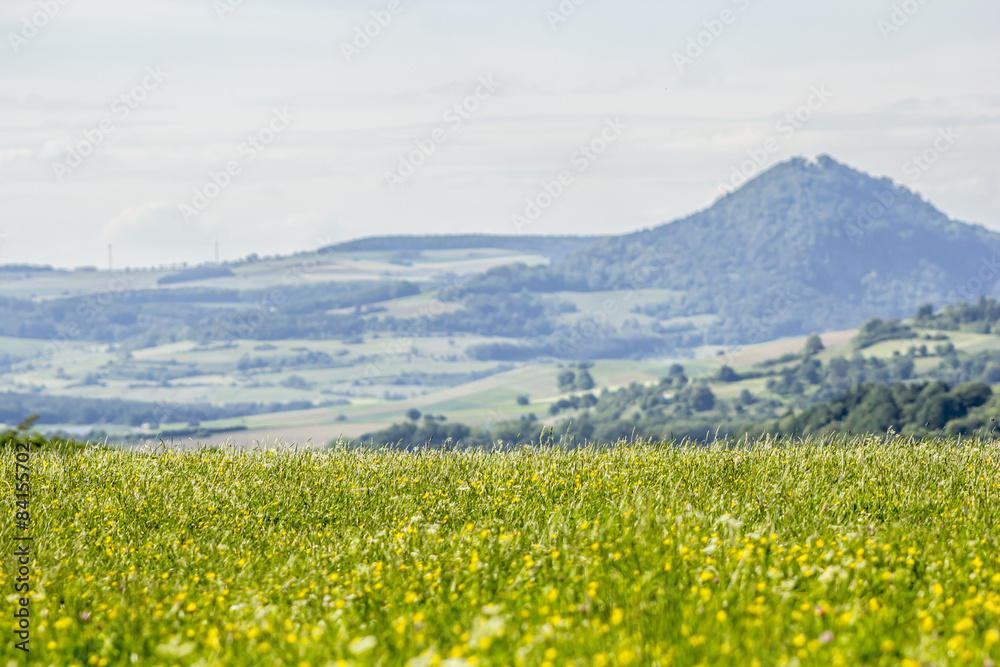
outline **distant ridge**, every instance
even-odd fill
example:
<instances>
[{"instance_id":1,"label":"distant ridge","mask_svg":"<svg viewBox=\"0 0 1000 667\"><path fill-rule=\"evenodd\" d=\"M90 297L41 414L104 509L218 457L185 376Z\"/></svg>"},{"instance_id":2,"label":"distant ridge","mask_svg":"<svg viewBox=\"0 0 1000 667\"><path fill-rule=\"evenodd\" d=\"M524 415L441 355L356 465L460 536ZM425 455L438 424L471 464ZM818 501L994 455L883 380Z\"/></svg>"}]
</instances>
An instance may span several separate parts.
<instances>
[{"instance_id":1,"label":"distant ridge","mask_svg":"<svg viewBox=\"0 0 1000 667\"><path fill-rule=\"evenodd\" d=\"M231 277L235 275L232 270L224 266L207 265L207 264L162 277L156 282L160 285L164 285L191 282L226 277Z\"/></svg>"},{"instance_id":2,"label":"distant ridge","mask_svg":"<svg viewBox=\"0 0 1000 667\"><path fill-rule=\"evenodd\" d=\"M0 272L14 272L18 273L35 272L51 272L56 270L50 265L40 265L18 264L0 264Z\"/></svg>"},{"instance_id":3,"label":"distant ridge","mask_svg":"<svg viewBox=\"0 0 1000 667\"><path fill-rule=\"evenodd\" d=\"M548 256L554 260L561 259L573 252L584 248L606 237L602 236L549 236L515 235L461 234L457 235L394 235L366 237L327 246L320 252L412 252L440 250L489 249L511 250Z\"/></svg>"}]
</instances>

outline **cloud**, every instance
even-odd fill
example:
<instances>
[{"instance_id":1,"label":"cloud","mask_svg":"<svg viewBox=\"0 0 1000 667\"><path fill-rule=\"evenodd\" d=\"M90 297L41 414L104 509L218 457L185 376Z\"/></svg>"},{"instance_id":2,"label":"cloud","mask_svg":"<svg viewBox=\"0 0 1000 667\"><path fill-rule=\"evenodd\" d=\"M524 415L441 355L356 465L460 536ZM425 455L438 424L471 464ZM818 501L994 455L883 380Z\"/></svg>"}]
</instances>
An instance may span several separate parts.
<instances>
[{"instance_id":1,"label":"cloud","mask_svg":"<svg viewBox=\"0 0 1000 667\"><path fill-rule=\"evenodd\" d=\"M103 243L109 243L119 248L121 257L144 265L149 264L171 263L177 257L186 255L194 245L199 247L205 260L209 259L214 236L213 231L205 222L196 219L189 223L184 222L176 205L165 201L156 201L125 209L102 225L99 236Z\"/></svg>"},{"instance_id":2,"label":"cloud","mask_svg":"<svg viewBox=\"0 0 1000 667\"><path fill-rule=\"evenodd\" d=\"M105 241L132 235L145 235L154 234L169 230L173 232L179 228L180 219L176 206L171 206L166 202L159 201L147 203L142 205L124 210L106 223L102 228L102 237Z\"/></svg>"}]
</instances>

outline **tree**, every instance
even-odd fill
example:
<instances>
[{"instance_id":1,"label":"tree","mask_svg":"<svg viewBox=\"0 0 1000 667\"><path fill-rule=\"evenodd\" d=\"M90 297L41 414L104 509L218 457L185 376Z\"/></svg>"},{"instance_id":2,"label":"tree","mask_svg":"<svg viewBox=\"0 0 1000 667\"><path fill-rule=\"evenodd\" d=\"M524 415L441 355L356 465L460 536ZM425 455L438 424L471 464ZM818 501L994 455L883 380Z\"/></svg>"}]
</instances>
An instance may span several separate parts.
<instances>
[{"instance_id":1,"label":"tree","mask_svg":"<svg viewBox=\"0 0 1000 667\"><path fill-rule=\"evenodd\" d=\"M581 370L576 379L575 388L584 391L588 391L594 388L595 383L590 373L586 370Z\"/></svg>"},{"instance_id":2,"label":"tree","mask_svg":"<svg viewBox=\"0 0 1000 667\"><path fill-rule=\"evenodd\" d=\"M736 382L740 381L743 378L728 365L723 365L719 370L718 377L719 381L727 383Z\"/></svg>"},{"instance_id":3,"label":"tree","mask_svg":"<svg viewBox=\"0 0 1000 667\"><path fill-rule=\"evenodd\" d=\"M804 356L811 357L826 349L819 335L814 334L809 336L806 342L804 350Z\"/></svg>"},{"instance_id":4,"label":"tree","mask_svg":"<svg viewBox=\"0 0 1000 667\"><path fill-rule=\"evenodd\" d=\"M664 386L682 387L689 381L684 371L684 367L679 364L674 364L670 367L668 376L660 383Z\"/></svg>"},{"instance_id":5,"label":"tree","mask_svg":"<svg viewBox=\"0 0 1000 667\"><path fill-rule=\"evenodd\" d=\"M571 370L565 370L558 373L557 380L559 389L563 391L568 391L574 388L576 378L576 374Z\"/></svg>"},{"instance_id":6,"label":"tree","mask_svg":"<svg viewBox=\"0 0 1000 667\"><path fill-rule=\"evenodd\" d=\"M691 395L690 404L691 408L697 412L706 412L712 410L715 406L715 397L712 391L706 385L699 385L693 391Z\"/></svg>"},{"instance_id":7,"label":"tree","mask_svg":"<svg viewBox=\"0 0 1000 667\"><path fill-rule=\"evenodd\" d=\"M529 405L530 401L529 396L525 395L521 395L516 398L516 403L521 406L525 406Z\"/></svg>"},{"instance_id":8,"label":"tree","mask_svg":"<svg viewBox=\"0 0 1000 667\"><path fill-rule=\"evenodd\" d=\"M902 427L901 419L902 412L894 397L890 388L883 385L869 385L859 388L860 399L855 405L851 406L851 412L843 422L843 429L856 433L884 433L891 427L899 431Z\"/></svg>"},{"instance_id":9,"label":"tree","mask_svg":"<svg viewBox=\"0 0 1000 667\"><path fill-rule=\"evenodd\" d=\"M281 386L288 388L300 390L309 390L313 386L300 376L296 375L293 375L281 382Z\"/></svg>"},{"instance_id":10,"label":"tree","mask_svg":"<svg viewBox=\"0 0 1000 667\"><path fill-rule=\"evenodd\" d=\"M904 324L896 317L883 322L880 318L875 317L868 320L861 327L858 334L853 341L856 349L860 350L880 342L890 340L903 340L917 338L916 334L909 325Z\"/></svg>"},{"instance_id":11,"label":"tree","mask_svg":"<svg viewBox=\"0 0 1000 667\"><path fill-rule=\"evenodd\" d=\"M965 411L975 408L986 404L992 396L992 390L988 385L978 382L960 385L951 392Z\"/></svg>"},{"instance_id":12,"label":"tree","mask_svg":"<svg viewBox=\"0 0 1000 667\"><path fill-rule=\"evenodd\" d=\"M415 422L421 418L421 412L415 408L411 408L406 414L409 419Z\"/></svg>"}]
</instances>

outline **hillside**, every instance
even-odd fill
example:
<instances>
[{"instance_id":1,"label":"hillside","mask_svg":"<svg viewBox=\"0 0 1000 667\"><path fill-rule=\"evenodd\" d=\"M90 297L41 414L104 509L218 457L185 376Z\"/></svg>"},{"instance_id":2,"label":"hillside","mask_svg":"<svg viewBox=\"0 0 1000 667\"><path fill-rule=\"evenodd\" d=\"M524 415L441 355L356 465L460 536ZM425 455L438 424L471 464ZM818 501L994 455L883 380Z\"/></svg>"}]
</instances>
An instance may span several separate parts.
<instances>
[{"instance_id":1,"label":"hillside","mask_svg":"<svg viewBox=\"0 0 1000 667\"><path fill-rule=\"evenodd\" d=\"M472 280L472 291L490 291L493 277L508 282L520 275L517 286L540 291L667 288L684 293L669 301L645 306L641 312L664 319L681 316L716 315L720 319L710 331L710 343L743 343L852 327L872 316L905 316L923 303L941 304L960 300L956 289L975 278L981 261L1000 251L1000 235L979 226L954 221L916 194L886 178L876 178L822 155L814 162L798 158L779 164L703 211L656 228L600 240L553 265L518 273L499 268ZM987 295L995 288L990 281Z\"/></svg>"},{"instance_id":2,"label":"hillside","mask_svg":"<svg viewBox=\"0 0 1000 667\"><path fill-rule=\"evenodd\" d=\"M748 354L724 354L700 363L674 364L660 371L660 378L608 387L600 378L599 365L586 362L565 366L555 378L560 394L543 404L525 396L517 403L534 410L485 428L430 416L421 424L417 413L410 414L410 420L362 437L363 442L414 447L447 441L481 446L496 442L542 442L553 433L571 435L581 441L602 442L639 437L664 439L688 437L700 441L750 434L814 435L834 432L885 433L890 430L906 436L994 434L999 403L991 386L1000 383L1000 354L994 329L1000 322L1000 303L983 298L974 306L950 307L938 313L922 307L912 321L871 319L846 342L842 333L798 339L798 350L782 352L779 344L765 344ZM647 362L647 370L652 373L656 365Z\"/></svg>"},{"instance_id":3,"label":"hillside","mask_svg":"<svg viewBox=\"0 0 1000 667\"><path fill-rule=\"evenodd\" d=\"M411 253L428 251L486 249L514 251L542 255L558 261L573 252L587 247L604 237L594 236L561 236L521 235L517 236L474 234L460 235L406 235L369 237L347 241L322 248L320 252L350 253L365 252L384 252Z\"/></svg>"}]
</instances>

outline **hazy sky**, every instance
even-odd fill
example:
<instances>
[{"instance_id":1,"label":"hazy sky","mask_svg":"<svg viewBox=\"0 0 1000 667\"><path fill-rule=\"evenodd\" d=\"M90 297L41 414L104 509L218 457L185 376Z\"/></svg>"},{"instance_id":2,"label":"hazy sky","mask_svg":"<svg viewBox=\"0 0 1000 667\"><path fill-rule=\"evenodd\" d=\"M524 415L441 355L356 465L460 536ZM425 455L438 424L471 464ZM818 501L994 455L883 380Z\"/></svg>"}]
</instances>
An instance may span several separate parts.
<instances>
[{"instance_id":1,"label":"hazy sky","mask_svg":"<svg viewBox=\"0 0 1000 667\"><path fill-rule=\"evenodd\" d=\"M767 166L791 156L823 154L913 187L952 217L1000 229L1000 37L1000 4L994 0L564 0L382 0L347 2L305 0L2 0L0 18L0 261L69 265L106 264L106 245L113 242L117 266L211 260L216 237L224 259L313 249L327 242L374 234L471 232L548 234L625 232L666 222L709 205L752 153ZM935 164L917 165L911 158L925 153Z\"/></svg>"}]
</instances>

